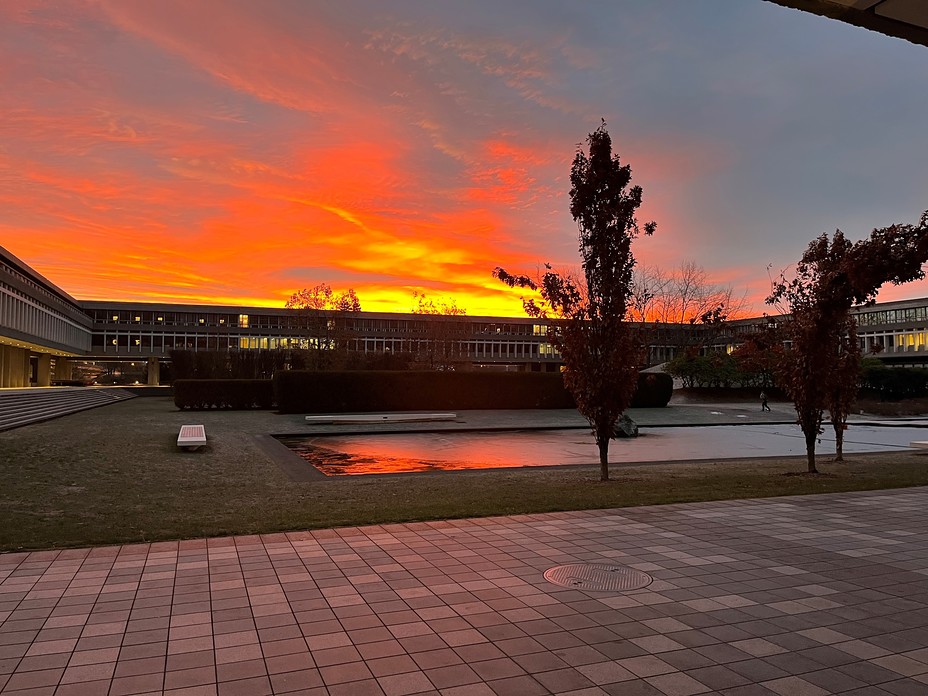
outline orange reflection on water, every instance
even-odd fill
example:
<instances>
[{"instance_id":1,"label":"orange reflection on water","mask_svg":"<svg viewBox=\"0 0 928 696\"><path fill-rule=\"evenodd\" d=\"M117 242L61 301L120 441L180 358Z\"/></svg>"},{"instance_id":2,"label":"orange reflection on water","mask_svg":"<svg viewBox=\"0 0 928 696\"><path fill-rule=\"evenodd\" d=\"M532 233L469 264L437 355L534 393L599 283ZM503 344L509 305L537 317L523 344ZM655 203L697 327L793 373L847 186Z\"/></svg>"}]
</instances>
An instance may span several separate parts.
<instances>
[{"instance_id":1,"label":"orange reflection on water","mask_svg":"<svg viewBox=\"0 0 928 696\"><path fill-rule=\"evenodd\" d=\"M598 454L592 435L584 428L551 430L404 432L282 438L283 442L317 469L330 476L562 465L590 465L598 462ZM671 461L716 460L764 456L792 456L805 454L804 438L796 424L743 424L706 427L663 427L649 429L636 438L615 440L610 444L609 461L613 464ZM906 451L909 442L923 438L923 431L917 425L928 425L926 421L912 426L883 427L865 423L855 424L844 437L844 452ZM829 433L823 433L821 452L834 452Z\"/></svg>"},{"instance_id":2,"label":"orange reflection on water","mask_svg":"<svg viewBox=\"0 0 928 696\"><path fill-rule=\"evenodd\" d=\"M594 441L585 429L459 433L449 432L317 437L304 440L283 442L326 475L349 475L533 466L595 463L598 456Z\"/></svg>"}]
</instances>

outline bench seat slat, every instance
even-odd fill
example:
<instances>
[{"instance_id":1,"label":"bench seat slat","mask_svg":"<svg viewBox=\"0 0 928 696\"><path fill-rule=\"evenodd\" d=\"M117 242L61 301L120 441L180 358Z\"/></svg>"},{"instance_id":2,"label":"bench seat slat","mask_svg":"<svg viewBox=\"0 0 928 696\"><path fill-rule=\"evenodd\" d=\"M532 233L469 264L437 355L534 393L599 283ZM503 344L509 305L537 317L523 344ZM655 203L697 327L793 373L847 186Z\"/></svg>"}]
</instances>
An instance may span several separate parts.
<instances>
[{"instance_id":1,"label":"bench seat slat","mask_svg":"<svg viewBox=\"0 0 928 696\"><path fill-rule=\"evenodd\" d=\"M177 439L177 446L184 447L197 447L206 443L207 440L204 426L200 424L192 424L188 425L182 425Z\"/></svg>"}]
</instances>

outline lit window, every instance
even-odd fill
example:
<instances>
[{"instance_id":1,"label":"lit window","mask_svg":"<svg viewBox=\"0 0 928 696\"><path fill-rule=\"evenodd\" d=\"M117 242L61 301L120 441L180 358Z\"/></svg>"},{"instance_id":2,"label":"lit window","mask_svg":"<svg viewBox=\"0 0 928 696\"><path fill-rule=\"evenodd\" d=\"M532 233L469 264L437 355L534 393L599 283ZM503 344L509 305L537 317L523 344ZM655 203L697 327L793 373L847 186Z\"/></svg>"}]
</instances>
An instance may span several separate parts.
<instances>
[{"instance_id":1,"label":"lit window","mask_svg":"<svg viewBox=\"0 0 928 696\"><path fill-rule=\"evenodd\" d=\"M141 317L139 316L135 316L134 319L136 322L140 322L141 321Z\"/></svg>"},{"instance_id":2,"label":"lit window","mask_svg":"<svg viewBox=\"0 0 928 696\"><path fill-rule=\"evenodd\" d=\"M205 319L201 318L200 317L199 322L200 324L204 324L205 323Z\"/></svg>"},{"instance_id":3,"label":"lit window","mask_svg":"<svg viewBox=\"0 0 928 696\"><path fill-rule=\"evenodd\" d=\"M118 315L113 315L112 317L112 321L118 321Z\"/></svg>"},{"instance_id":4,"label":"lit window","mask_svg":"<svg viewBox=\"0 0 928 696\"><path fill-rule=\"evenodd\" d=\"M141 342L140 339L135 339L135 345L139 346Z\"/></svg>"},{"instance_id":5,"label":"lit window","mask_svg":"<svg viewBox=\"0 0 928 696\"><path fill-rule=\"evenodd\" d=\"M238 323L240 328L248 328L249 324L249 316L246 314L240 314Z\"/></svg>"},{"instance_id":6,"label":"lit window","mask_svg":"<svg viewBox=\"0 0 928 696\"><path fill-rule=\"evenodd\" d=\"M225 321L224 317L219 320L219 324L222 325L224 325Z\"/></svg>"},{"instance_id":7,"label":"lit window","mask_svg":"<svg viewBox=\"0 0 928 696\"><path fill-rule=\"evenodd\" d=\"M158 322L163 322L163 320L164 320L162 316L160 316L156 318Z\"/></svg>"},{"instance_id":8,"label":"lit window","mask_svg":"<svg viewBox=\"0 0 928 696\"><path fill-rule=\"evenodd\" d=\"M117 345L117 339L112 339L111 343L114 345Z\"/></svg>"}]
</instances>

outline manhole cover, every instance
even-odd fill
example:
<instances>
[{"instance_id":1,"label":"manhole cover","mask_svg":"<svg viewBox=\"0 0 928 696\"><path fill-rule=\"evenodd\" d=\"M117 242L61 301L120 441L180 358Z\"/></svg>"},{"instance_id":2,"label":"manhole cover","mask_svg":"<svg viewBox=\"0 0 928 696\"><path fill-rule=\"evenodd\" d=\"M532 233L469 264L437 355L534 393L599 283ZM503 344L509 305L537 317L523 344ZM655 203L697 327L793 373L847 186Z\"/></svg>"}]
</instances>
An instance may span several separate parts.
<instances>
[{"instance_id":1,"label":"manhole cover","mask_svg":"<svg viewBox=\"0 0 928 696\"><path fill-rule=\"evenodd\" d=\"M584 563L557 566L547 570L544 574L546 580L558 586L587 590L595 590L614 591L640 589L652 583L652 577L647 574L628 567L602 564L588 564Z\"/></svg>"}]
</instances>

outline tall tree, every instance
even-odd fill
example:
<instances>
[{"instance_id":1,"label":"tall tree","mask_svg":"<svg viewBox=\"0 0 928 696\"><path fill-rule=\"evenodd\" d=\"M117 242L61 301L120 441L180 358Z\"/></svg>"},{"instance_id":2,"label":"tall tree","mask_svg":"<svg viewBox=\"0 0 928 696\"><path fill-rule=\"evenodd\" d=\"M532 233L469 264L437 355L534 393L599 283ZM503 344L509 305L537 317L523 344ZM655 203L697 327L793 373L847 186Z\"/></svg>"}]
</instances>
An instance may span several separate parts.
<instances>
[{"instance_id":1,"label":"tall tree","mask_svg":"<svg viewBox=\"0 0 928 696\"><path fill-rule=\"evenodd\" d=\"M414 306L411 313L425 316L423 323L424 345L421 343L416 356L432 370L451 370L460 365L462 356L461 343L469 334L469 326L460 318L466 316L466 309L457 306L456 300L434 300L422 292L413 291Z\"/></svg>"},{"instance_id":2,"label":"tall tree","mask_svg":"<svg viewBox=\"0 0 928 696\"><path fill-rule=\"evenodd\" d=\"M853 306L873 302L880 287L887 282L898 284L925 277L922 266L928 258L928 211L916 225L900 224L873 230L869 238L852 244L839 229L831 239L824 234L812 241L797 265L794 277L788 280L783 275L767 299L768 304L780 304L789 316L785 328L785 336L791 343L780 369L781 385L793 401L806 444L808 471L816 474L815 444L822 425L824 410L835 404L833 394L841 395L835 412L843 430L850 387L844 382L859 369L859 350L850 348L847 338L855 322L849 311Z\"/></svg>"},{"instance_id":3,"label":"tall tree","mask_svg":"<svg viewBox=\"0 0 928 696\"><path fill-rule=\"evenodd\" d=\"M325 283L293 293L286 303L285 308L299 311L299 329L306 335L311 367L318 370L331 369L336 366L340 359L343 363L347 350L347 332L345 324L346 315L361 312L360 300L352 288L339 293Z\"/></svg>"},{"instance_id":4,"label":"tall tree","mask_svg":"<svg viewBox=\"0 0 928 696\"><path fill-rule=\"evenodd\" d=\"M588 136L589 155L579 146L571 170L570 211L578 226L582 273L580 277L558 273L549 264L539 282L525 276L513 275L498 267L494 271L495 276L510 286L537 289L542 299L524 299L525 310L530 316L549 319L548 338L565 361L564 382L575 399L579 411L590 423L599 451L601 481L609 480L608 447L619 418L629 406L636 386L642 350L637 327L627 321L635 261L631 251L631 242L642 230L650 236L656 228L655 222L647 222L640 229L635 215L642 202L641 186L630 186L631 170L612 150L612 140L604 124Z\"/></svg>"},{"instance_id":5,"label":"tall tree","mask_svg":"<svg viewBox=\"0 0 928 696\"><path fill-rule=\"evenodd\" d=\"M835 435L835 461L843 461L843 438L850 412L859 391L862 370L861 365L861 353L856 328L856 322L853 317L849 317L839 342L833 368L833 375L829 385L826 405Z\"/></svg>"}]
</instances>

